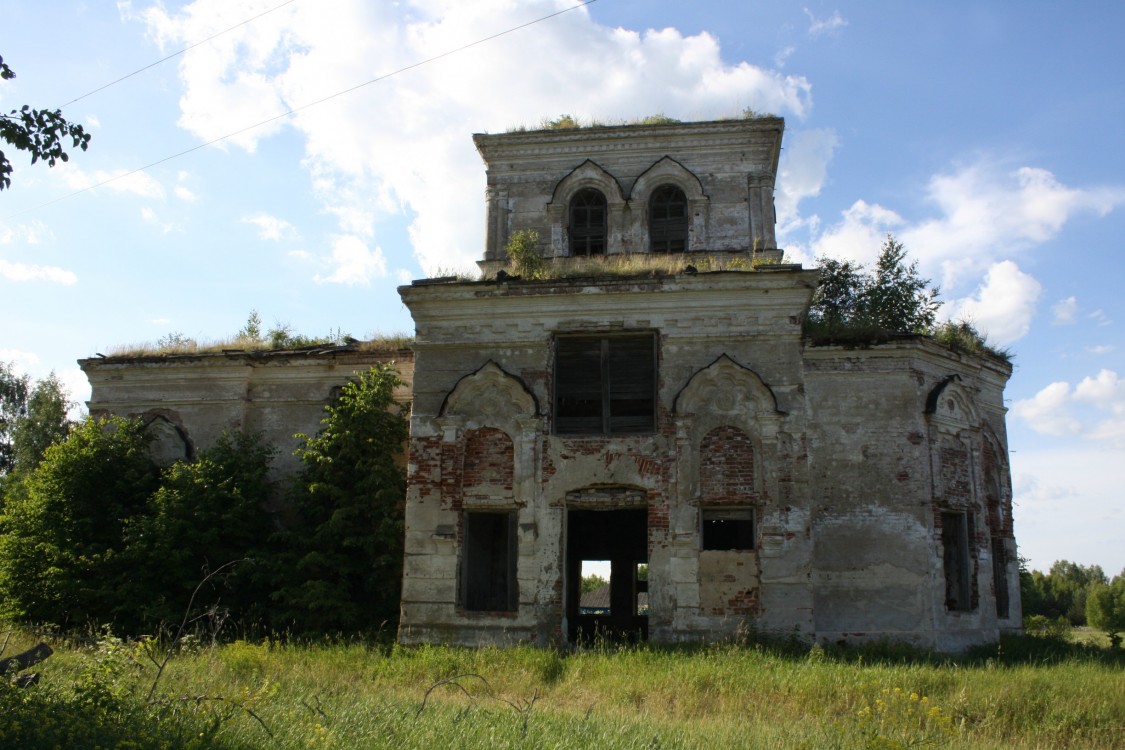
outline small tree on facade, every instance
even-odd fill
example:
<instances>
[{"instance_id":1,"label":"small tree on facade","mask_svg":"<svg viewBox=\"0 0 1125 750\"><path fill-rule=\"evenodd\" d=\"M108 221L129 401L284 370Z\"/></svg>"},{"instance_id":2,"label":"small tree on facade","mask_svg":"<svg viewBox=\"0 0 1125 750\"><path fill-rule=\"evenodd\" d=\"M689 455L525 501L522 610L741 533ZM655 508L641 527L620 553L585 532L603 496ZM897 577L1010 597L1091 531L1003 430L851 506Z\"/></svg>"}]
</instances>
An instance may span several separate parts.
<instances>
[{"instance_id":1,"label":"small tree on facade","mask_svg":"<svg viewBox=\"0 0 1125 750\"><path fill-rule=\"evenodd\" d=\"M888 235L883 245L873 274L866 272L861 264L824 257L818 259L821 269L821 276L809 310L807 332L829 339L841 336L870 339L895 334L932 332L941 303L938 298L939 290L919 275L916 262L906 263L906 249L893 236Z\"/></svg>"}]
</instances>

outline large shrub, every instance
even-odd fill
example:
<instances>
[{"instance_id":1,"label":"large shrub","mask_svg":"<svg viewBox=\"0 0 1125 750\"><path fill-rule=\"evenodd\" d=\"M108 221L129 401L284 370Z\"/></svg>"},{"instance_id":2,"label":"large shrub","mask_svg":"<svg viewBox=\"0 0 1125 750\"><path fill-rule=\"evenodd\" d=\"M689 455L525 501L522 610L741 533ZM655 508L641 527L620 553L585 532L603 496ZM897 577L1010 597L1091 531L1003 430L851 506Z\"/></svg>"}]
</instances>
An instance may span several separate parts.
<instances>
[{"instance_id":1,"label":"large shrub","mask_svg":"<svg viewBox=\"0 0 1125 750\"><path fill-rule=\"evenodd\" d=\"M141 512L158 482L159 472L146 453L143 426L137 421L110 418L106 420L90 419L72 429L67 440L46 449L42 463L23 481L20 492L8 493L0 523L0 601L4 614L36 621L75 625L111 620L118 585L127 572L120 557L126 521Z\"/></svg>"},{"instance_id":2,"label":"large shrub","mask_svg":"<svg viewBox=\"0 0 1125 750\"><path fill-rule=\"evenodd\" d=\"M362 631L396 623L401 585L404 528L405 472L397 458L403 449L408 433L405 409L395 404L394 390L401 382L391 365L378 365L344 386L337 399L327 407L322 430L314 437L306 437L298 452L304 464L293 495L296 524L274 538L280 549L282 579L275 597L281 606L280 616L286 625L305 632Z\"/></svg>"},{"instance_id":3,"label":"large shrub","mask_svg":"<svg viewBox=\"0 0 1125 750\"><path fill-rule=\"evenodd\" d=\"M273 531L272 515L267 510L272 489L267 474L273 451L257 434L225 433L194 462L177 462L163 472L160 486L148 500L144 511L129 521L125 527L123 557L132 574L123 583L123 595L114 621L131 631L162 622L179 622L194 591L205 577L208 581L195 598L195 607L212 612L212 623L228 619L244 624L262 617L269 593L258 585L266 540ZM206 577L228 564L220 576Z\"/></svg>"}]
</instances>

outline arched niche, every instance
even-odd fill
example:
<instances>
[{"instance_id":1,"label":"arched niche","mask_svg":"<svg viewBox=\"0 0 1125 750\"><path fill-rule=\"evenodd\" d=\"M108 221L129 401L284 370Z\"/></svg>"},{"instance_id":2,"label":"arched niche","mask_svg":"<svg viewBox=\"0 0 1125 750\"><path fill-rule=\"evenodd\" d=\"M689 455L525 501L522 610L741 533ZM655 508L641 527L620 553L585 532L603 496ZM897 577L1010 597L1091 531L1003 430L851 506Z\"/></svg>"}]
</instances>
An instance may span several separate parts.
<instances>
[{"instance_id":1,"label":"arched niche","mask_svg":"<svg viewBox=\"0 0 1125 750\"><path fill-rule=\"evenodd\" d=\"M654 193L664 185L673 185L682 191L687 201L688 251L703 249L706 245L710 202L699 178L680 163L668 156L664 156L648 168L635 182L630 193L629 202L634 207L632 232L639 237L638 246L647 252L651 245L649 234L649 204ZM641 206L644 210L635 210Z\"/></svg>"},{"instance_id":2,"label":"arched niche","mask_svg":"<svg viewBox=\"0 0 1125 750\"><path fill-rule=\"evenodd\" d=\"M619 183L614 176L594 161L587 159L558 182L546 207L551 234L550 241L551 255L555 257L567 256L569 251L568 234L567 234L570 202L579 191L589 188L598 190L605 197L607 213L607 253L621 252L622 218L625 210L626 200Z\"/></svg>"},{"instance_id":3,"label":"arched niche","mask_svg":"<svg viewBox=\"0 0 1125 750\"><path fill-rule=\"evenodd\" d=\"M191 460L193 453L192 444L182 426L176 423L171 416L161 413L149 413L144 416L145 432L149 437L147 448L150 457L159 467L167 467L180 460Z\"/></svg>"},{"instance_id":4,"label":"arched niche","mask_svg":"<svg viewBox=\"0 0 1125 750\"><path fill-rule=\"evenodd\" d=\"M674 406L679 454L680 498L682 502L695 503L701 500L701 474L705 440L712 441L721 436L725 442L745 439L753 465L747 468L747 476L752 477L753 494L764 493L772 495L775 489L770 487L763 464L776 461L778 428L783 415L778 409L775 394L756 372L723 355L707 367L696 372L676 397Z\"/></svg>"}]
</instances>

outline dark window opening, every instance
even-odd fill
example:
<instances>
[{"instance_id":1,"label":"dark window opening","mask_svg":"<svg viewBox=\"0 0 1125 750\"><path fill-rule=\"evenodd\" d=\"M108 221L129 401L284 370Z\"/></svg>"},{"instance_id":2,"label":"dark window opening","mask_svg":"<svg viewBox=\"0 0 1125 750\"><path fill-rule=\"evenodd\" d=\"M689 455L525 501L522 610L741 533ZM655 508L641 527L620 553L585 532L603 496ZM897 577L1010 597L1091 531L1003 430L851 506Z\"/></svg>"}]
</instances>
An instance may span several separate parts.
<instances>
[{"instance_id":1,"label":"dark window opening","mask_svg":"<svg viewBox=\"0 0 1125 750\"><path fill-rule=\"evenodd\" d=\"M946 586L946 608L951 611L972 611L971 592L971 563L969 551L970 519L965 512L943 512L941 516L942 528L943 562Z\"/></svg>"},{"instance_id":2,"label":"dark window opening","mask_svg":"<svg viewBox=\"0 0 1125 750\"><path fill-rule=\"evenodd\" d=\"M569 208L569 238L571 255L576 256L600 255L606 253L607 227L607 203L603 194L594 188L581 189L572 199Z\"/></svg>"},{"instance_id":3,"label":"dark window opening","mask_svg":"<svg viewBox=\"0 0 1125 750\"><path fill-rule=\"evenodd\" d=\"M1009 594L1007 572L1007 556L1005 543L1003 538L992 538L992 558L996 605L996 613L999 618L1004 619L1009 618Z\"/></svg>"},{"instance_id":4,"label":"dark window opening","mask_svg":"<svg viewBox=\"0 0 1125 750\"><path fill-rule=\"evenodd\" d=\"M498 611L511 612L517 610L516 565L516 525L514 512L465 512L464 519L463 579L462 584L464 609L470 611Z\"/></svg>"},{"instance_id":5,"label":"dark window opening","mask_svg":"<svg viewBox=\"0 0 1125 750\"><path fill-rule=\"evenodd\" d=\"M747 508L708 508L701 511L702 529L702 549L708 550L732 551L730 550L753 550L755 545L754 528L754 510Z\"/></svg>"},{"instance_id":6,"label":"dark window opening","mask_svg":"<svg viewBox=\"0 0 1125 750\"><path fill-rule=\"evenodd\" d=\"M688 209L686 197L682 190L673 185L662 185L653 193L649 203L649 220L650 248L652 253L682 253L687 251L688 229Z\"/></svg>"},{"instance_id":7,"label":"dark window opening","mask_svg":"<svg viewBox=\"0 0 1125 750\"><path fill-rule=\"evenodd\" d=\"M655 338L653 334L602 337L563 336L557 339L555 378L555 430L557 434L633 434L655 431L656 373Z\"/></svg>"}]
</instances>

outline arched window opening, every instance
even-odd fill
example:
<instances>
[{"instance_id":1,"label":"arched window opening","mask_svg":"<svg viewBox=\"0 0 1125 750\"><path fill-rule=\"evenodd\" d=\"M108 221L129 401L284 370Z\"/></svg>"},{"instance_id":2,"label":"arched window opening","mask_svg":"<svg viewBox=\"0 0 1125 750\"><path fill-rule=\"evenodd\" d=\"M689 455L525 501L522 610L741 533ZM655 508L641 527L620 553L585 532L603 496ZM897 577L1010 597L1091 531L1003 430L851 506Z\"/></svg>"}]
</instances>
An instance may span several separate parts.
<instances>
[{"instance_id":1,"label":"arched window opening","mask_svg":"<svg viewBox=\"0 0 1125 750\"><path fill-rule=\"evenodd\" d=\"M663 185L654 191L649 203L649 220L650 248L653 253L682 253L687 251L688 228L687 201L684 191L673 185Z\"/></svg>"},{"instance_id":2,"label":"arched window opening","mask_svg":"<svg viewBox=\"0 0 1125 750\"><path fill-rule=\"evenodd\" d=\"M570 202L569 230L570 252L572 256L602 255L606 253L607 225L607 200L600 191L592 188L586 188L579 191Z\"/></svg>"}]
</instances>

